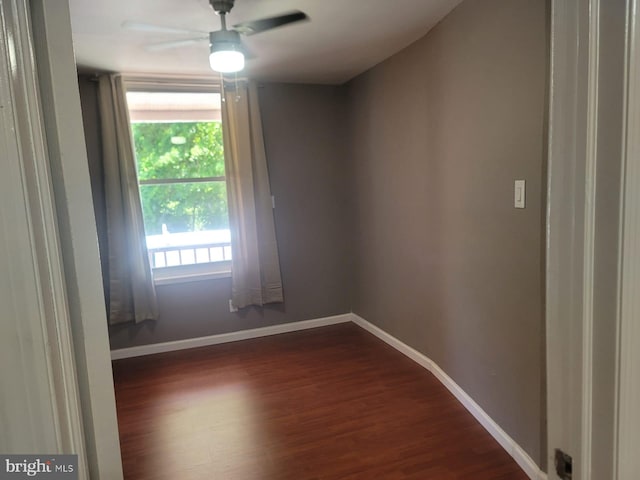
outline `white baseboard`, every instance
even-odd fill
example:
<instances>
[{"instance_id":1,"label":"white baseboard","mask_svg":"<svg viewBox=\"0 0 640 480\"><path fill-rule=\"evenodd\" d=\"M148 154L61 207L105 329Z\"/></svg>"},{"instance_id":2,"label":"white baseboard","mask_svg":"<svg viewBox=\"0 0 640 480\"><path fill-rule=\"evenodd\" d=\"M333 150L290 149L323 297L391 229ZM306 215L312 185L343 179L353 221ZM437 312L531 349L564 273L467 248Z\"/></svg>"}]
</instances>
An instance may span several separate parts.
<instances>
[{"instance_id":1,"label":"white baseboard","mask_svg":"<svg viewBox=\"0 0 640 480\"><path fill-rule=\"evenodd\" d=\"M210 336L168 342L145 345L114 350L111 351L111 359L115 360L194 348L238 341L296 331L349 322L352 320L352 314L343 314L340 315L277 325Z\"/></svg>"},{"instance_id":2,"label":"white baseboard","mask_svg":"<svg viewBox=\"0 0 640 480\"><path fill-rule=\"evenodd\" d=\"M514 459L531 480L546 480L547 476L518 444L457 384L436 364L426 356L402 342L386 332L355 314L352 314L352 321L359 326L368 331L408 357L432 373L462 404L494 438Z\"/></svg>"}]
</instances>

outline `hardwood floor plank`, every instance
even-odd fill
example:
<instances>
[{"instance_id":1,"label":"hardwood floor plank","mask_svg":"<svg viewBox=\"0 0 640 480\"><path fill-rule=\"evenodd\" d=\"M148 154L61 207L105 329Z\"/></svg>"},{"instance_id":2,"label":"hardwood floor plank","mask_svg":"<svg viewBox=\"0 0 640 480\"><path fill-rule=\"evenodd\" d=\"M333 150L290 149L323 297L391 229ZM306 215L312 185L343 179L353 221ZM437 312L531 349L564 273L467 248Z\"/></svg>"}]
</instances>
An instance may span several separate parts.
<instances>
[{"instance_id":1,"label":"hardwood floor plank","mask_svg":"<svg viewBox=\"0 0 640 480\"><path fill-rule=\"evenodd\" d=\"M126 480L169 479L276 480L342 480L401 479L468 480L527 479L526 474L435 377L398 352L353 324L340 325L203 348L114 361L114 376L124 471Z\"/></svg>"}]
</instances>

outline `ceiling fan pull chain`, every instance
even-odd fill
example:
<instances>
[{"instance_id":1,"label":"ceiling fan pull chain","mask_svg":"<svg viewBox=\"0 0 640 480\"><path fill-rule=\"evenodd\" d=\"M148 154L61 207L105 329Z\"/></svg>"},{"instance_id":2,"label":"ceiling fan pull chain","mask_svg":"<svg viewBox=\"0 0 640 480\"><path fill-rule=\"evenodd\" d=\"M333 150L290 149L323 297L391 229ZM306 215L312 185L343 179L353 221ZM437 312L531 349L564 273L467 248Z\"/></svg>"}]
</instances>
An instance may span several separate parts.
<instances>
[{"instance_id":1,"label":"ceiling fan pull chain","mask_svg":"<svg viewBox=\"0 0 640 480\"><path fill-rule=\"evenodd\" d=\"M238 87L238 73L236 72L234 73L235 91L235 99L236 103L239 103L241 99L240 95L240 91Z\"/></svg>"}]
</instances>

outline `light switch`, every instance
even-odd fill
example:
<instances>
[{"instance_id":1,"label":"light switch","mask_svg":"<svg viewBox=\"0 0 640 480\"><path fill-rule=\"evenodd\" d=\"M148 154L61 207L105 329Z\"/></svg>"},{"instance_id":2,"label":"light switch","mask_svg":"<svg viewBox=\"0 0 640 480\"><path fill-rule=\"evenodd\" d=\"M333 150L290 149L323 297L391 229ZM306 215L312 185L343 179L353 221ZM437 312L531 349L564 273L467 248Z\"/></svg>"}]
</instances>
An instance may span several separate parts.
<instances>
[{"instance_id":1,"label":"light switch","mask_svg":"<svg viewBox=\"0 0 640 480\"><path fill-rule=\"evenodd\" d=\"M514 207L517 208L521 208L521 209L525 208L525 180L516 180L514 190Z\"/></svg>"}]
</instances>

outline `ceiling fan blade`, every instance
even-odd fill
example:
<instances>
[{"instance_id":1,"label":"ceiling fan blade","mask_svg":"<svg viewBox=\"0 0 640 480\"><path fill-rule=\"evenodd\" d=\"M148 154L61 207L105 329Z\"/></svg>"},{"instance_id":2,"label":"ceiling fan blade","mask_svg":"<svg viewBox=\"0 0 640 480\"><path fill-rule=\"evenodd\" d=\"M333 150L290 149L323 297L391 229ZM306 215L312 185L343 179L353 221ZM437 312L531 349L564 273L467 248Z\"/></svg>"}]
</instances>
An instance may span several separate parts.
<instances>
[{"instance_id":1,"label":"ceiling fan blade","mask_svg":"<svg viewBox=\"0 0 640 480\"><path fill-rule=\"evenodd\" d=\"M205 35L208 33L195 30L190 30L175 28L137 22L128 21L122 22L122 27L129 30L139 31L143 32L160 33L180 34L191 35L201 34Z\"/></svg>"},{"instance_id":2,"label":"ceiling fan blade","mask_svg":"<svg viewBox=\"0 0 640 480\"><path fill-rule=\"evenodd\" d=\"M152 52L165 50L175 48L192 45L209 39L206 35L201 37L167 42L163 42L149 45L145 47L145 50Z\"/></svg>"},{"instance_id":3,"label":"ceiling fan blade","mask_svg":"<svg viewBox=\"0 0 640 480\"><path fill-rule=\"evenodd\" d=\"M253 21L243 22L232 27L239 32L247 36L289 24L310 19L304 12L299 11L296 11L285 14Z\"/></svg>"}]
</instances>

